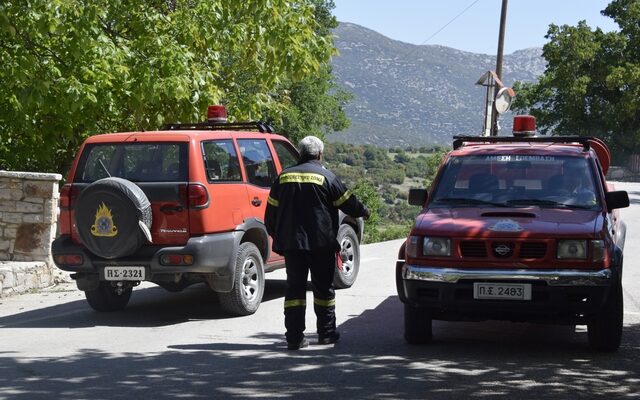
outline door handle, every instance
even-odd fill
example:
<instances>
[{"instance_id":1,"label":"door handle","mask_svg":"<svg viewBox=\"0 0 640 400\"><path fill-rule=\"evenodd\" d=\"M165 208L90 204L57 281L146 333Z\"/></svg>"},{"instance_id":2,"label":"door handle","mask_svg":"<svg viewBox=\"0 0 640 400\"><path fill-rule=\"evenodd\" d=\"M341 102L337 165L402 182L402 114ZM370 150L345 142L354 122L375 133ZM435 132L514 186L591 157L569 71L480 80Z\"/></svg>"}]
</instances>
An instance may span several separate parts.
<instances>
[{"instance_id":1,"label":"door handle","mask_svg":"<svg viewBox=\"0 0 640 400\"><path fill-rule=\"evenodd\" d=\"M262 202L258 197L254 197L251 202L252 205L256 207L260 206Z\"/></svg>"},{"instance_id":2,"label":"door handle","mask_svg":"<svg viewBox=\"0 0 640 400\"><path fill-rule=\"evenodd\" d=\"M164 205L160 207L160 211L165 212L163 213L179 212L183 211L184 208L180 205Z\"/></svg>"}]
</instances>

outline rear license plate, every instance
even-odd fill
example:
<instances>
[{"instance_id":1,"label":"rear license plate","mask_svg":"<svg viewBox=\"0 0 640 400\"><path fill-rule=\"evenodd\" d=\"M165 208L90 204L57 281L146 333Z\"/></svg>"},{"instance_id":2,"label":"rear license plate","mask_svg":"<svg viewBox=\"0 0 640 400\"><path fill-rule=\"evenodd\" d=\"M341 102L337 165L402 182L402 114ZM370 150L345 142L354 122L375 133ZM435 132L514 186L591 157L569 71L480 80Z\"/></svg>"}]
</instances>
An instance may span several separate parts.
<instances>
[{"instance_id":1,"label":"rear license plate","mask_svg":"<svg viewBox=\"0 0 640 400\"><path fill-rule=\"evenodd\" d=\"M531 300L531 284L517 284L495 283L480 283L476 282L474 285L474 299L490 299L513 300Z\"/></svg>"},{"instance_id":2,"label":"rear license plate","mask_svg":"<svg viewBox=\"0 0 640 400\"><path fill-rule=\"evenodd\" d=\"M141 266L108 266L104 268L104 279L110 281L140 281L145 279L145 267Z\"/></svg>"}]
</instances>

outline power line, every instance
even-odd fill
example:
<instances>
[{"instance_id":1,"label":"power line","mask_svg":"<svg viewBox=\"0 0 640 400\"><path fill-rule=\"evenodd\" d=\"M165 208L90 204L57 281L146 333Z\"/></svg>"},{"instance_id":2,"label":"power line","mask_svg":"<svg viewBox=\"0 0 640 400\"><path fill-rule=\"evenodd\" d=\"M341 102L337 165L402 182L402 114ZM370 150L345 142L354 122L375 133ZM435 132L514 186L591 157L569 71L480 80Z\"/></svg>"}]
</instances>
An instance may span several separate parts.
<instances>
[{"instance_id":1,"label":"power line","mask_svg":"<svg viewBox=\"0 0 640 400\"><path fill-rule=\"evenodd\" d=\"M425 44L431 39L443 30L454 21L461 16L478 2L481 0L475 0L458 14L449 21L430 36L421 43L420 42L420 46Z\"/></svg>"},{"instance_id":2,"label":"power line","mask_svg":"<svg viewBox=\"0 0 640 400\"><path fill-rule=\"evenodd\" d=\"M421 43L408 52L403 56L401 57L405 58L412 54L413 53L417 50L417 46L421 46L425 44L431 39L443 30L449 25L462 15L472 7L478 2L481 0L475 0L465 8L444 25L435 32Z\"/></svg>"}]
</instances>

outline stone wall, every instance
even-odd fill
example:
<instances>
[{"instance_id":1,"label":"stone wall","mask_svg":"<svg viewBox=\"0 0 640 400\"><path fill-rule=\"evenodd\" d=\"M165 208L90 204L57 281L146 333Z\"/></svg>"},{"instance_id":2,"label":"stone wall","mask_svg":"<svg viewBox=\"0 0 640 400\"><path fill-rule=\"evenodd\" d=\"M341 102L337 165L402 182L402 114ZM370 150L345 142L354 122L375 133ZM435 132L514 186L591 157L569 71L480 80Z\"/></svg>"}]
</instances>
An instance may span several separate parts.
<instances>
[{"instance_id":1,"label":"stone wall","mask_svg":"<svg viewBox=\"0 0 640 400\"><path fill-rule=\"evenodd\" d=\"M51 243L55 236L58 213L59 181L63 178L58 174L0 171L0 296L41 288L53 284L56 269L51 259Z\"/></svg>"}]
</instances>

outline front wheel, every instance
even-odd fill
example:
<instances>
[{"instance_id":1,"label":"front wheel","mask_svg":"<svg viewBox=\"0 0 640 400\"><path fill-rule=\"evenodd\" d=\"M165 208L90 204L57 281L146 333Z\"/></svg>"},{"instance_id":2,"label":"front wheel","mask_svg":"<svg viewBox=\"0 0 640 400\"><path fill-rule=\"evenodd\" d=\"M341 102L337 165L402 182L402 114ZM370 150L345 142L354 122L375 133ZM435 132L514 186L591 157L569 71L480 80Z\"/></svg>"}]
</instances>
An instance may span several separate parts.
<instances>
[{"instance_id":1,"label":"front wheel","mask_svg":"<svg viewBox=\"0 0 640 400\"><path fill-rule=\"evenodd\" d=\"M413 345L428 344L432 339L432 315L430 309L417 307L408 304L404 304L404 326L405 330L404 335L406 342Z\"/></svg>"},{"instance_id":2,"label":"front wheel","mask_svg":"<svg viewBox=\"0 0 640 400\"><path fill-rule=\"evenodd\" d=\"M340 249L337 257L341 258L336 260L336 267L334 277L334 287L340 289L349 288L354 284L358 274L360 258L359 243L356 233L351 226L344 224L340 226L337 237L337 240L340 245Z\"/></svg>"},{"instance_id":3,"label":"front wheel","mask_svg":"<svg viewBox=\"0 0 640 400\"><path fill-rule=\"evenodd\" d=\"M132 290L132 286L119 286L111 282L101 281L97 289L85 291L85 296L88 303L95 311L102 312L108 312L119 311L125 308L129 301L131 296Z\"/></svg>"},{"instance_id":4,"label":"front wheel","mask_svg":"<svg viewBox=\"0 0 640 400\"><path fill-rule=\"evenodd\" d=\"M258 249L253 243L245 242L240 245L235 261L234 285L232 290L227 293L218 293L218 295L222 308L230 314L241 316L253 314L257 311L263 297L265 282L263 263L261 255Z\"/></svg>"},{"instance_id":5,"label":"front wheel","mask_svg":"<svg viewBox=\"0 0 640 400\"><path fill-rule=\"evenodd\" d=\"M588 324L588 337L589 345L595 350L607 352L614 352L620 347L623 325L623 295L621 282L617 282L611 289L608 297L603 308Z\"/></svg>"}]
</instances>

